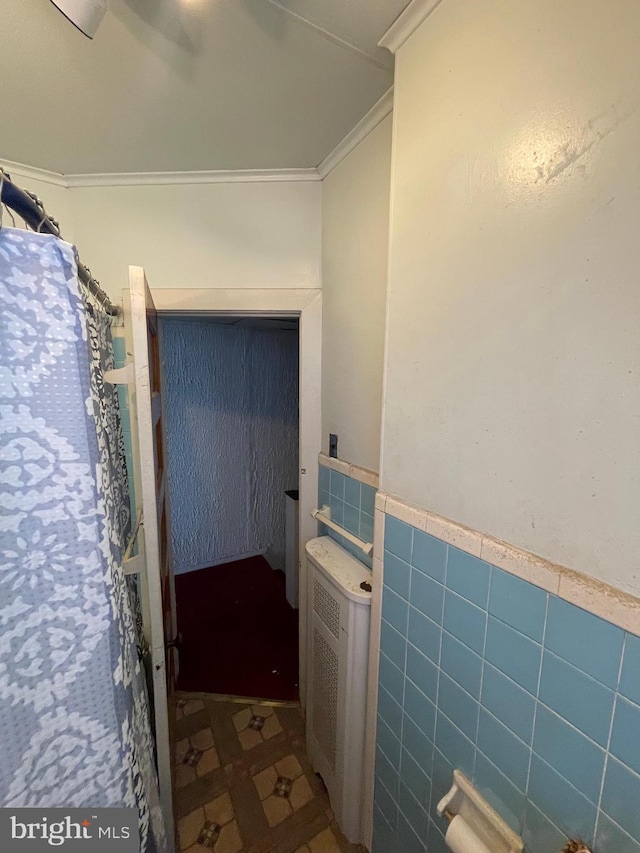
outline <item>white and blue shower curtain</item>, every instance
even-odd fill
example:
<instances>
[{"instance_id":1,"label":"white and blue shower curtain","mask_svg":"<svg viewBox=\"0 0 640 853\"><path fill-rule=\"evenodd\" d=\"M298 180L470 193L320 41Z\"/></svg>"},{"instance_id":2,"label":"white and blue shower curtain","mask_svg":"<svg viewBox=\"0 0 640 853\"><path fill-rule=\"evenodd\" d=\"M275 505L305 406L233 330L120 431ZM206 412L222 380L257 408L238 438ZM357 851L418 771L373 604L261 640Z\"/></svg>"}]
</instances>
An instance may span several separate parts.
<instances>
[{"instance_id":1,"label":"white and blue shower curtain","mask_svg":"<svg viewBox=\"0 0 640 853\"><path fill-rule=\"evenodd\" d=\"M113 366L109 318L91 305L79 288L74 248L55 237L0 227L0 742L3 746L0 767L0 806L15 807L138 807L141 851L162 851L167 848L161 816L144 674L136 646L135 601L122 569L122 555L130 526L128 489L115 387L104 383L104 371Z\"/></svg>"}]
</instances>

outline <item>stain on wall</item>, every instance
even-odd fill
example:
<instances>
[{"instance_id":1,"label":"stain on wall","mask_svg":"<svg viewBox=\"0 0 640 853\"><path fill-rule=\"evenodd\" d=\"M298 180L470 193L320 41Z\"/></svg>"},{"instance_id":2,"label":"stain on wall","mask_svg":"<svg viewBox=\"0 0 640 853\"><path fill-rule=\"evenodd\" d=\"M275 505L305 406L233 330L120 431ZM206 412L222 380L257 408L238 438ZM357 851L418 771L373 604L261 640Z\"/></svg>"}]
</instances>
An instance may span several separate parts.
<instances>
[{"instance_id":1,"label":"stain on wall","mask_svg":"<svg viewBox=\"0 0 640 853\"><path fill-rule=\"evenodd\" d=\"M226 326L203 320L162 319L161 324L166 413L168 470L171 493L171 530L175 570L179 574L262 552L274 568L284 568L285 528L285 489L298 488L298 335L294 332Z\"/></svg>"}]
</instances>

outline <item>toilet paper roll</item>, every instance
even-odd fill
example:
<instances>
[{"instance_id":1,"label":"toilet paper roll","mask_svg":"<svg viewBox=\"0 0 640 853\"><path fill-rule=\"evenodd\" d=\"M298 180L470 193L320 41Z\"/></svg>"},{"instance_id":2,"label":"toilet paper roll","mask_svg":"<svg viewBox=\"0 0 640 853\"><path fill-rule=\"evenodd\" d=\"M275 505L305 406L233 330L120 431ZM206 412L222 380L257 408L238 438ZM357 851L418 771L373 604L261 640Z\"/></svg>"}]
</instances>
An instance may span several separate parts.
<instances>
[{"instance_id":1,"label":"toilet paper roll","mask_svg":"<svg viewBox=\"0 0 640 853\"><path fill-rule=\"evenodd\" d=\"M492 853L492 851L481 841L473 830L460 815L455 815L450 823L445 836L445 841L448 847L455 853Z\"/></svg>"}]
</instances>

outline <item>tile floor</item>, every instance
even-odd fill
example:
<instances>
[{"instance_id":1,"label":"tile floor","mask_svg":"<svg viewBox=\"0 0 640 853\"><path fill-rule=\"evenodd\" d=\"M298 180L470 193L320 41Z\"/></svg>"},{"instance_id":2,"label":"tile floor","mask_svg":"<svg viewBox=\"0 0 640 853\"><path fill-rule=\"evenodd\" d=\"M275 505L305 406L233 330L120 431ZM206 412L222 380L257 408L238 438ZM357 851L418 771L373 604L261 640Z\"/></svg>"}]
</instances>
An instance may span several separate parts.
<instances>
[{"instance_id":1,"label":"tile floor","mask_svg":"<svg viewBox=\"0 0 640 853\"><path fill-rule=\"evenodd\" d=\"M175 714L175 800L180 850L184 853L361 853L365 848L350 843L344 838L333 817L325 787L313 771L306 756L303 719L298 708L219 701L206 694L182 694L177 695Z\"/></svg>"}]
</instances>

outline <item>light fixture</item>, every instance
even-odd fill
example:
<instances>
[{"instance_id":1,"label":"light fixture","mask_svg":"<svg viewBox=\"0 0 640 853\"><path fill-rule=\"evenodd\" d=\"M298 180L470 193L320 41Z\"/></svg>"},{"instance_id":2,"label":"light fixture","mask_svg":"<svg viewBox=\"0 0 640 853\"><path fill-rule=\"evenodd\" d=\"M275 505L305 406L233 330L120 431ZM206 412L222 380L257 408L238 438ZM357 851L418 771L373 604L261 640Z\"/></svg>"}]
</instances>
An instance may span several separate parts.
<instances>
[{"instance_id":1,"label":"light fixture","mask_svg":"<svg viewBox=\"0 0 640 853\"><path fill-rule=\"evenodd\" d=\"M107 10L106 0L50 0L68 19L72 23L84 34L90 38L94 36Z\"/></svg>"}]
</instances>

